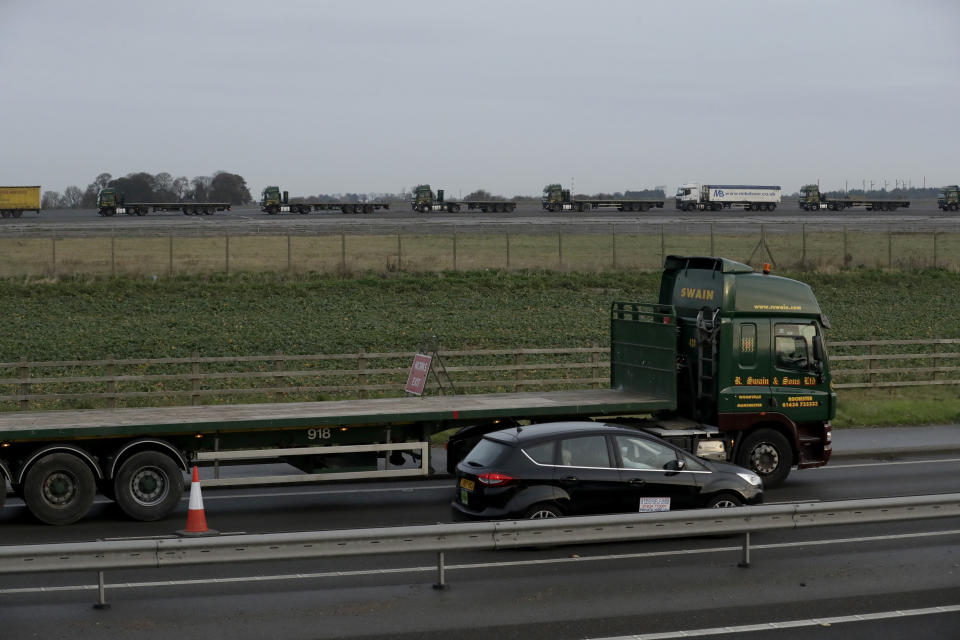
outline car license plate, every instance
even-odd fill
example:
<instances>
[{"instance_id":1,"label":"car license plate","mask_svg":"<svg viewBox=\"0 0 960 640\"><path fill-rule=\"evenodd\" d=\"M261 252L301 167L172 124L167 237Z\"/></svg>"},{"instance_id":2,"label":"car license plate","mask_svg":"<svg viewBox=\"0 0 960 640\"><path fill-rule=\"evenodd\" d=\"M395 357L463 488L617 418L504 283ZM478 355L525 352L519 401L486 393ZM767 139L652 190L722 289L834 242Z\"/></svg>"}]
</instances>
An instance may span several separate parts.
<instances>
[{"instance_id":1,"label":"car license plate","mask_svg":"<svg viewBox=\"0 0 960 640\"><path fill-rule=\"evenodd\" d=\"M466 478L461 478L459 485L463 489L469 491L473 491L475 486L475 482Z\"/></svg>"}]
</instances>

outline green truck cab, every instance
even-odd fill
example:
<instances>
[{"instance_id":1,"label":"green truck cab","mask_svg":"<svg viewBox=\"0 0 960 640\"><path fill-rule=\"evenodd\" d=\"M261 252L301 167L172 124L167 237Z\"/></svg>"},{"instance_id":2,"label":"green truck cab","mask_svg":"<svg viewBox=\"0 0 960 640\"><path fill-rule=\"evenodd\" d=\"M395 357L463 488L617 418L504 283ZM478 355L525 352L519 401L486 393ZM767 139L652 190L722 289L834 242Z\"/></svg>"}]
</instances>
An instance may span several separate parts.
<instances>
[{"instance_id":1,"label":"green truck cab","mask_svg":"<svg viewBox=\"0 0 960 640\"><path fill-rule=\"evenodd\" d=\"M822 209L827 209L831 211L842 211L848 208L857 207L863 207L868 211L894 211L900 208L909 208L911 202L905 199L887 198L880 198L852 195L846 195L842 197L830 197L820 191L819 184L809 184L801 187L798 199L798 205L802 210L811 211Z\"/></svg>"},{"instance_id":2,"label":"green truck cab","mask_svg":"<svg viewBox=\"0 0 960 640\"><path fill-rule=\"evenodd\" d=\"M938 208L944 211L957 211L960 207L960 186L956 185L949 185L944 187L942 191L938 195L937 204Z\"/></svg>"},{"instance_id":3,"label":"green truck cab","mask_svg":"<svg viewBox=\"0 0 960 640\"><path fill-rule=\"evenodd\" d=\"M758 472L767 484L777 484L787 477L790 467L807 468L825 465L830 455L831 421L836 415L836 395L832 385L823 331L830 326L808 284L770 274L766 268L761 274L746 265L722 258L668 257L661 282L660 303L674 309L679 334L677 344L677 413L684 418L716 426L725 436L729 459Z\"/></svg>"}]
</instances>

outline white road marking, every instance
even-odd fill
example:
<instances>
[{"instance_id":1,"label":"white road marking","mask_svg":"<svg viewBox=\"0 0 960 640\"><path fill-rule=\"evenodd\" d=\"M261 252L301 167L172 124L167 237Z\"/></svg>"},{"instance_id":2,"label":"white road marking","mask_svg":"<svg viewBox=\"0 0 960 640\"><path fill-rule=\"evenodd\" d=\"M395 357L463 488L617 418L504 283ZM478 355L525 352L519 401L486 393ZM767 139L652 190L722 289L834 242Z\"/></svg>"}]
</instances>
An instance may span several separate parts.
<instances>
[{"instance_id":1,"label":"white road marking","mask_svg":"<svg viewBox=\"0 0 960 640\"><path fill-rule=\"evenodd\" d=\"M908 461L892 461L869 463L838 465L829 465L803 471L815 471L869 467L882 466L887 467L891 466L904 465L930 464L939 463L951 463L960 462L960 458L953 458L949 459L922 460Z\"/></svg>"},{"instance_id":2,"label":"white road marking","mask_svg":"<svg viewBox=\"0 0 960 640\"><path fill-rule=\"evenodd\" d=\"M426 566L386 568L377 569L270 575L266 576L241 576L229 578L213 578L127 583L111 583L104 585L109 589L149 588L167 586L206 585L253 582L263 582L395 574L437 572L436 565ZM444 565L446 571L551 565L649 558L656 558L724 553L739 553L743 548L739 545L735 546L635 553L536 559L511 561ZM757 544L751 546L751 550L780 549L833 544L863 543L960 535L960 529L944 531L935 531L826 540L813 540L783 543ZM65 585L52 587L35 587L0 589L0 595L6 595L63 591L85 591L98 589L98 585Z\"/></svg>"},{"instance_id":3,"label":"white road marking","mask_svg":"<svg viewBox=\"0 0 960 640\"><path fill-rule=\"evenodd\" d=\"M764 631L768 632L777 630L807 627L825 627L845 623L884 620L898 618L960 612L960 605L948 605L918 609L899 610L871 613L766 623L659 633L652 633L591 639L595 640L668 640L678 638L700 637Z\"/></svg>"}]
</instances>

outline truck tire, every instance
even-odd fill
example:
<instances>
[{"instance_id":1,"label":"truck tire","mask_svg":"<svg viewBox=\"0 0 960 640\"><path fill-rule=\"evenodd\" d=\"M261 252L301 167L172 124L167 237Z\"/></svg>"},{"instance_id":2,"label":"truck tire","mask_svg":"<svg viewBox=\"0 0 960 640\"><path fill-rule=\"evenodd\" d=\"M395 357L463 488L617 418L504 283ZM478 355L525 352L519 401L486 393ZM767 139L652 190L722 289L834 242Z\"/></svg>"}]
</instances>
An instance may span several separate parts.
<instances>
[{"instance_id":1,"label":"truck tire","mask_svg":"<svg viewBox=\"0 0 960 640\"><path fill-rule=\"evenodd\" d=\"M96 494L96 485L93 473L83 460L72 454L60 452L47 455L31 466L26 476L23 488L23 498L28 508L38 520L50 525L66 525L77 521L88 512Z\"/></svg>"},{"instance_id":2,"label":"truck tire","mask_svg":"<svg viewBox=\"0 0 960 640\"><path fill-rule=\"evenodd\" d=\"M153 521L163 518L176 508L183 494L184 488L183 475L179 466L167 455L154 451L142 451L131 456L121 465L114 479L114 499L123 511L132 519L142 521Z\"/></svg>"},{"instance_id":3,"label":"truck tire","mask_svg":"<svg viewBox=\"0 0 960 640\"><path fill-rule=\"evenodd\" d=\"M789 443L784 435L773 429L761 428L747 435L741 443L737 456L736 463L757 473L763 481L764 487L768 488L781 484L787 477L793 464L793 453Z\"/></svg>"}]
</instances>

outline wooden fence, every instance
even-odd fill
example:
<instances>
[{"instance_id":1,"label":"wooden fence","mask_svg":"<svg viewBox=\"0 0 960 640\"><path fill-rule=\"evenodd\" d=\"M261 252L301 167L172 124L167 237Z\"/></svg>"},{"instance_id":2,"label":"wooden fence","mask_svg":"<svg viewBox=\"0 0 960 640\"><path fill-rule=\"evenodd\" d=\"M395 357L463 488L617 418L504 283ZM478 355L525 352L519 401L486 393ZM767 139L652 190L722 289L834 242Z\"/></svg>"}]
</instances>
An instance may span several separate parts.
<instances>
[{"instance_id":1,"label":"wooden fence","mask_svg":"<svg viewBox=\"0 0 960 640\"><path fill-rule=\"evenodd\" d=\"M86 361L0 362L0 411L254 402L310 401L402 395L413 354L409 352L364 353L349 354L293 355L281 354L239 357L206 357L139 359L106 359ZM604 387L609 383L609 347L598 346L585 348L439 351L439 359L458 392L512 392ZM896 387L960 384L960 339L839 341L829 345L835 385L837 389ZM430 377L428 391L437 392L437 377Z\"/></svg>"}]
</instances>

